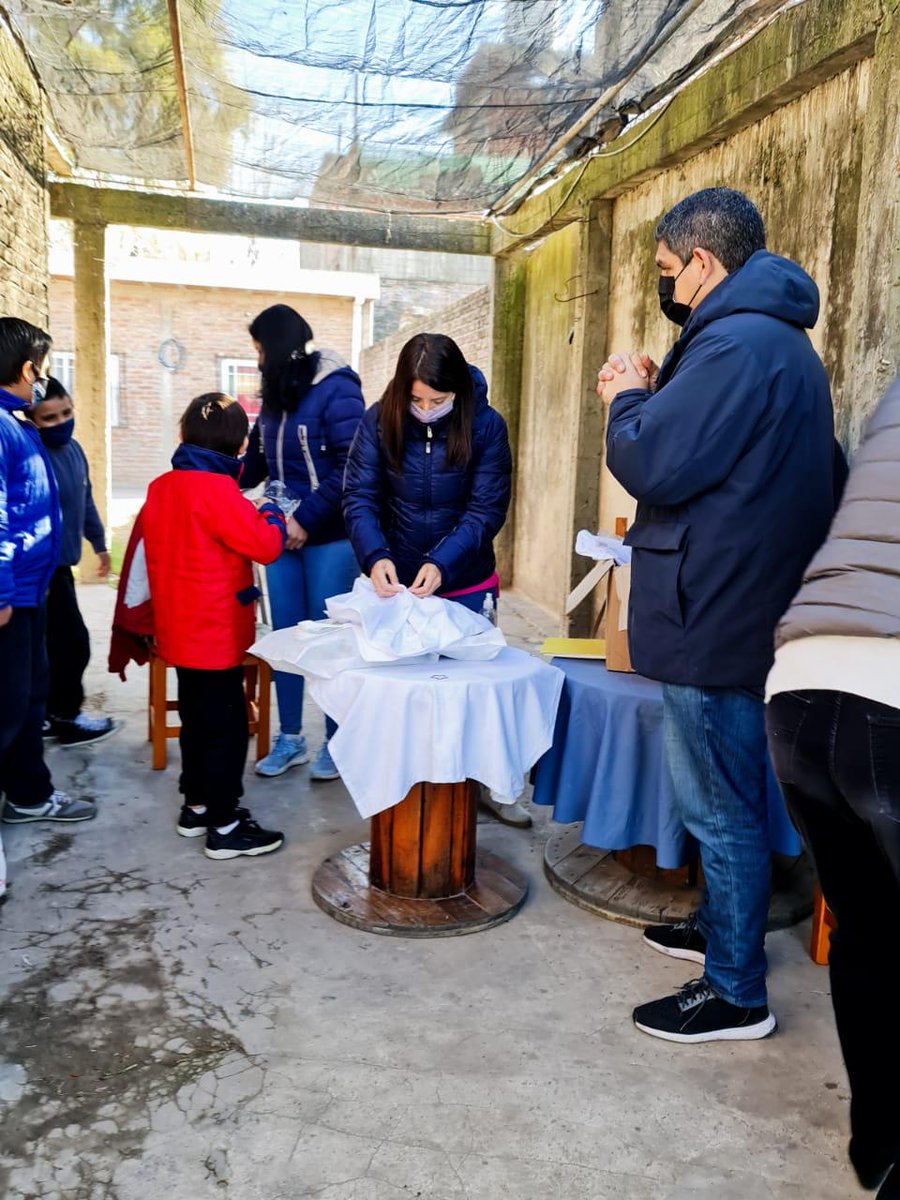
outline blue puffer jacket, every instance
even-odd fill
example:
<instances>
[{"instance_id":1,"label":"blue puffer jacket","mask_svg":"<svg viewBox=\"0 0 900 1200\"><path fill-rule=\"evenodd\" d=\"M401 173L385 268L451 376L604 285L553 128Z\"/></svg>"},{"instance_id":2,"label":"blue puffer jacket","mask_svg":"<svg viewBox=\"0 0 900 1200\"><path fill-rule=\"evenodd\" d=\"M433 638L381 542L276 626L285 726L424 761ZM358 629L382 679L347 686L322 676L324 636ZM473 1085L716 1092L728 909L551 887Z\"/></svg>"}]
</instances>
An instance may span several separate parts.
<instances>
[{"instance_id":1,"label":"blue puffer jacket","mask_svg":"<svg viewBox=\"0 0 900 1200\"><path fill-rule=\"evenodd\" d=\"M660 370L655 393L639 390L622 391L611 406L607 427L607 466L639 504L636 521L625 539L633 548L629 633L632 663L638 672L666 683L704 687L761 688L774 658L774 629L799 587L806 566L827 535L835 505L833 415L827 374L805 331L816 323L819 304L817 286L798 265L762 250L720 283L694 311Z\"/></svg>"},{"instance_id":2,"label":"blue puffer jacket","mask_svg":"<svg viewBox=\"0 0 900 1200\"><path fill-rule=\"evenodd\" d=\"M348 453L365 408L358 375L333 352L324 349L320 354L319 368L312 385L293 413L272 414L264 408L251 434L241 481L241 488L252 488L267 478L281 481L293 497L301 501L293 516L308 533L310 544L321 544L344 539L347 535L341 510L342 480Z\"/></svg>"},{"instance_id":3,"label":"blue puffer jacket","mask_svg":"<svg viewBox=\"0 0 900 1200\"><path fill-rule=\"evenodd\" d=\"M478 369L470 366L475 392L472 457L466 468L448 466L446 455L450 416L429 426L409 415L406 419L402 471L398 472L389 465L382 447L379 426L380 403L367 411L350 452L344 480L344 517L357 558L366 573L381 557L393 560L401 582L409 587L424 562L434 563L442 573L441 591L464 589L481 583L496 570L492 541L504 524L510 502L512 462L505 420L488 405L486 380Z\"/></svg>"},{"instance_id":4,"label":"blue puffer jacket","mask_svg":"<svg viewBox=\"0 0 900 1200\"><path fill-rule=\"evenodd\" d=\"M56 481L38 432L34 426L18 419L13 413L27 409L27 404L10 392L0 388L0 609L12 604L14 608L36 607L43 603L51 576L58 563L61 535L61 516Z\"/></svg>"}]
</instances>

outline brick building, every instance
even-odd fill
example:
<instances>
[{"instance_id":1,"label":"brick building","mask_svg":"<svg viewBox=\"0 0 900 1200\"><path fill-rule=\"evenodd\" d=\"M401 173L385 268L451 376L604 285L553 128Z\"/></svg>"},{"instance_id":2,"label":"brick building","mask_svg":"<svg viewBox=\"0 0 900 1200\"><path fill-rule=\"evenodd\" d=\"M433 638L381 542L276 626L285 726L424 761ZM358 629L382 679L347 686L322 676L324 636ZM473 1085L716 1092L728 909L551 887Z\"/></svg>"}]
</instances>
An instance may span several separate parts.
<instances>
[{"instance_id":1,"label":"brick building","mask_svg":"<svg viewBox=\"0 0 900 1200\"><path fill-rule=\"evenodd\" d=\"M155 475L166 469L177 438L177 420L191 398L205 391L219 390L235 396L253 416L258 408L259 381L255 353L246 327L257 313L274 303L287 303L307 317L319 346L333 348L355 366L371 336L372 306L380 291L376 275L291 268L292 245L281 247L282 262L236 263L214 245L204 261L171 255L163 257L114 252L135 242L124 234L110 258L110 368L108 373L112 486L117 491L142 490ZM73 287L64 238L51 248L50 327L54 340L53 369L78 399L77 366L74 360ZM295 285L290 291L272 285L287 278Z\"/></svg>"}]
</instances>

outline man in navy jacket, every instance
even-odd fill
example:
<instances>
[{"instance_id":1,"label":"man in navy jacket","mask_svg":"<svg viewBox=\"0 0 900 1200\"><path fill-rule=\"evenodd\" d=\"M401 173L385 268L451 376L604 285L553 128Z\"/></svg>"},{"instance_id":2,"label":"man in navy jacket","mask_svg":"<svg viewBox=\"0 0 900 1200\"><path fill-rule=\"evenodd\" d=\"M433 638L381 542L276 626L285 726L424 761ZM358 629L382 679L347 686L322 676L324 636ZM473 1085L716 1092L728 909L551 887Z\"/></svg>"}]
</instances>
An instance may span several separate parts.
<instances>
[{"instance_id":1,"label":"man in navy jacket","mask_svg":"<svg viewBox=\"0 0 900 1200\"><path fill-rule=\"evenodd\" d=\"M35 399L43 396L46 383L45 369L51 343L48 334L17 318L0 318L0 681L0 792L6 799L2 820L8 824L47 820L71 822L95 817L95 806L55 790L43 759L42 730L47 690L47 660L45 638L45 597L59 555L61 524L57 485L36 428L21 418Z\"/></svg>"},{"instance_id":2,"label":"man in navy jacket","mask_svg":"<svg viewBox=\"0 0 900 1200\"><path fill-rule=\"evenodd\" d=\"M817 285L796 264L766 251L762 217L745 195L716 187L689 196L663 217L656 230L660 307L684 331L659 369L644 355L617 356L604 366L598 388L609 407L606 464L638 503L637 518L626 539L633 549L629 626L632 661L637 671L663 682L667 756L681 818L700 844L707 893L694 921L645 931L645 942L665 954L704 964L704 976L675 995L635 1009L635 1023L645 1032L676 1042L763 1038L776 1027L767 1005L764 943L771 876L767 818L767 772L763 688L773 657L773 630L799 586L804 569L826 535L834 510L834 433L829 381L806 333L819 316Z\"/></svg>"}]
</instances>

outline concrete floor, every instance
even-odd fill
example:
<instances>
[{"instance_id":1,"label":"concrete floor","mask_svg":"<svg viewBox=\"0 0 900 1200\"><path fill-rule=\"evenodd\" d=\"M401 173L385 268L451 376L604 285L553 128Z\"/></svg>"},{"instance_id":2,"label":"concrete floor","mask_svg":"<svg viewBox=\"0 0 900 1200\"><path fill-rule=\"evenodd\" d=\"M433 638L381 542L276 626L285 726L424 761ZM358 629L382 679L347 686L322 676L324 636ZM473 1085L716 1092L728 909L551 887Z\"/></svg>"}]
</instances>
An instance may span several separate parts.
<instances>
[{"instance_id":1,"label":"concrete floor","mask_svg":"<svg viewBox=\"0 0 900 1200\"><path fill-rule=\"evenodd\" d=\"M248 802L261 821L287 831L287 847L271 859L217 863L204 859L201 842L175 836L177 749L166 773L151 772L145 733L145 673L134 669L126 686L103 672L113 592L99 585L81 592L96 637L90 705L127 718L127 728L95 749L48 751L56 785L98 798L98 820L73 829L32 826L3 829L14 893L0 915L0 1195L18 1200L258 1200L506 1200L699 1200L844 1200L858 1194L843 1160L848 1099L831 1017L827 973L806 958L807 925L769 938L772 998L781 1032L763 1043L676 1048L644 1037L629 1024L632 1005L675 989L693 971L642 948L639 932L583 913L552 893L540 870L547 815L540 810L532 833L481 823L479 840L528 872L532 889L524 910L506 926L464 938L406 941L363 934L335 923L316 908L310 894L311 873L324 857L368 832L340 784L309 786L305 767L272 782L248 776ZM541 618L506 606L504 623L526 642L539 641Z\"/></svg>"}]
</instances>

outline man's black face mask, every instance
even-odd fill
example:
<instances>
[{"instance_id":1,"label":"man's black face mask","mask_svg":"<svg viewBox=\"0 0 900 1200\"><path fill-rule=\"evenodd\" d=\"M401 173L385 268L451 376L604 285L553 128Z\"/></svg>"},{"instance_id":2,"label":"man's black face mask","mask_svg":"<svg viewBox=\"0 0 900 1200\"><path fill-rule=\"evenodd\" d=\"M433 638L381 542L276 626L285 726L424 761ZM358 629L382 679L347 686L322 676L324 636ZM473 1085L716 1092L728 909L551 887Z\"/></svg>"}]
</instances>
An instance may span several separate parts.
<instances>
[{"instance_id":1,"label":"man's black face mask","mask_svg":"<svg viewBox=\"0 0 900 1200\"><path fill-rule=\"evenodd\" d=\"M658 281L658 290L660 309L667 318L680 327L684 326L692 311L690 304L684 304L676 301L674 297L675 287L677 281L690 264L690 259L676 276L661 276ZM691 298L692 302L702 286L700 283Z\"/></svg>"}]
</instances>

